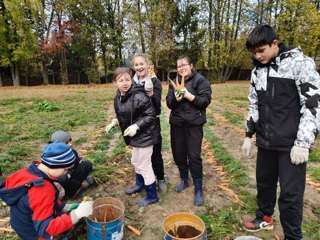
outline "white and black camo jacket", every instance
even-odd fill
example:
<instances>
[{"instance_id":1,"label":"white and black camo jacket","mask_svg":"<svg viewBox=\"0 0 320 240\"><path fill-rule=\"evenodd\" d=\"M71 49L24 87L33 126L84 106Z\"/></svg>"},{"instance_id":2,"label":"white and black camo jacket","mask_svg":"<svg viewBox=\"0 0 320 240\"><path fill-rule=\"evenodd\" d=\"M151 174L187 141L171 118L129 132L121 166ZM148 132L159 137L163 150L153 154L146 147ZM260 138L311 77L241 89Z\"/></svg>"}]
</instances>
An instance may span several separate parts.
<instances>
[{"instance_id":1,"label":"white and black camo jacket","mask_svg":"<svg viewBox=\"0 0 320 240\"><path fill-rule=\"evenodd\" d=\"M259 64L252 70L251 77L251 84L248 97L249 101L249 110L246 125L246 136L251 137L256 132L257 146L267 150L290 151L293 145L309 148L314 141L320 129L320 78L313 60L303 54L299 48L286 48L282 42L279 46L281 53L268 64L264 65Z\"/></svg>"}]
</instances>

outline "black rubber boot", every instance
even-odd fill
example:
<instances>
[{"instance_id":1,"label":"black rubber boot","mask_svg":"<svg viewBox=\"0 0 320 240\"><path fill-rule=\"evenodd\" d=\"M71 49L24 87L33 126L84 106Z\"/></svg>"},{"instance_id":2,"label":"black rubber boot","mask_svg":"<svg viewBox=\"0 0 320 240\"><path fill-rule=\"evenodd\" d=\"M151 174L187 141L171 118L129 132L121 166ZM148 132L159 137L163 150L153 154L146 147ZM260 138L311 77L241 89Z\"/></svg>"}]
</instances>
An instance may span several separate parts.
<instances>
[{"instance_id":1,"label":"black rubber boot","mask_svg":"<svg viewBox=\"0 0 320 240\"><path fill-rule=\"evenodd\" d=\"M134 194L135 193L141 192L144 186L144 180L142 175L140 174L136 174L136 184L133 188L127 189L125 190L125 194L130 195Z\"/></svg>"},{"instance_id":2,"label":"black rubber boot","mask_svg":"<svg viewBox=\"0 0 320 240\"><path fill-rule=\"evenodd\" d=\"M144 206L156 203L159 200L156 189L156 184L155 182L150 185L145 185L145 188L147 195L145 198L137 201L137 204L141 206Z\"/></svg>"},{"instance_id":3,"label":"black rubber boot","mask_svg":"<svg viewBox=\"0 0 320 240\"><path fill-rule=\"evenodd\" d=\"M200 206L202 205L204 201L203 197L202 182L202 178L200 179L193 179L194 187L194 205L196 206Z\"/></svg>"},{"instance_id":4,"label":"black rubber boot","mask_svg":"<svg viewBox=\"0 0 320 240\"><path fill-rule=\"evenodd\" d=\"M189 186L188 171L184 172L180 172L181 182L174 187L174 191L176 192L180 192L182 191Z\"/></svg>"}]
</instances>

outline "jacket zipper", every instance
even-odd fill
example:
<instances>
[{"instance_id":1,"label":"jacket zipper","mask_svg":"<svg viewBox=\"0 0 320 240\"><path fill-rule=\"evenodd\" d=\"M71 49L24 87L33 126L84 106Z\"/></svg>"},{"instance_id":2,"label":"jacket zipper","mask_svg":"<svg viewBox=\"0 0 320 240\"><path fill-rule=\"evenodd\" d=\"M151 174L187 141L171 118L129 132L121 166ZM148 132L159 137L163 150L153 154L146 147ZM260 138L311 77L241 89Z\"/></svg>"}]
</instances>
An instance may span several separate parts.
<instances>
[{"instance_id":1,"label":"jacket zipper","mask_svg":"<svg viewBox=\"0 0 320 240\"><path fill-rule=\"evenodd\" d=\"M266 80L267 81L266 94L267 101L266 106L266 125L265 129L267 138L266 144L266 148L268 149L269 143L269 78L270 66L269 66L267 71L267 75Z\"/></svg>"}]
</instances>

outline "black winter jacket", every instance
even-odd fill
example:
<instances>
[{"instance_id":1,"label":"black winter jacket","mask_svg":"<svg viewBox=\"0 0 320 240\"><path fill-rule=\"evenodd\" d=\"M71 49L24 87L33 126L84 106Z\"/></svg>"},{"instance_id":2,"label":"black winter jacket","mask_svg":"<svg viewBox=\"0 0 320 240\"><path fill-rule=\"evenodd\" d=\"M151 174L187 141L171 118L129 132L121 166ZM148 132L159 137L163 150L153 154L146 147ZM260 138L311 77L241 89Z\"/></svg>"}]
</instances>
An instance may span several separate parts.
<instances>
[{"instance_id":1,"label":"black winter jacket","mask_svg":"<svg viewBox=\"0 0 320 240\"><path fill-rule=\"evenodd\" d=\"M189 126L196 126L203 125L206 121L206 107L210 104L211 100L211 96L212 92L210 83L205 77L198 73L192 72L189 78L185 80L185 87L191 94L195 95L195 99L191 102L185 98L179 102L175 99L174 90L172 86L169 87L168 93L166 99L166 103L171 110L169 123L173 125L180 127ZM179 77L179 82L181 82L181 77Z\"/></svg>"},{"instance_id":2,"label":"black winter jacket","mask_svg":"<svg viewBox=\"0 0 320 240\"><path fill-rule=\"evenodd\" d=\"M155 110L149 97L145 93L143 86L135 84L133 84L132 88L122 97L119 91L118 91L114 99L114 107L116 114L122 133L130 126L134 124L137 124L139 128L135 136L131 137L127 136L124 136L125 143L134 147L145 147L156 144L158 141L160 130L155 121L156 117Z\"/></svg>"}]
</instances>

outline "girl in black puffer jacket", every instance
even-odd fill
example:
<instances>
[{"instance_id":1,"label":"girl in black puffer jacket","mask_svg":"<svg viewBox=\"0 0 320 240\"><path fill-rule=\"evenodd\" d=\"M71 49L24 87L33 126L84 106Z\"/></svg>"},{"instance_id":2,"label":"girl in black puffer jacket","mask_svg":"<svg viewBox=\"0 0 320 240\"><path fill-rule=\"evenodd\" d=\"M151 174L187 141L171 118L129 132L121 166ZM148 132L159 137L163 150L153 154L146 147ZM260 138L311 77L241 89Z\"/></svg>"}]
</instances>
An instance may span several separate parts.
<instances>
[{"instance_id":1,"label":"girl in black puffer jacket","mask_svg":"<svg viewBox=\"0 0 320 240\"><path fill-rule=\"evenodd\" d=\"M158 129L155 119L156 119L156 113L149 97L146 95L143 87L133 83L131 76L131 72L129 68L122 67L115 69L114 76L114 83L118 89L114 101L114 109L126 144L132 146L132 155L131 162L134 166L136 174L136 185L132 188L124 190L126 194L130 195L134 193L141 192L144 187L147 193L147 197L136 202L140 205L149 205L157 202L158 198L156 190L155 177L152 167L151 158L153 150L153 145L156 144L159 138L160 129Z\"/></svg>"}]
</instances>

